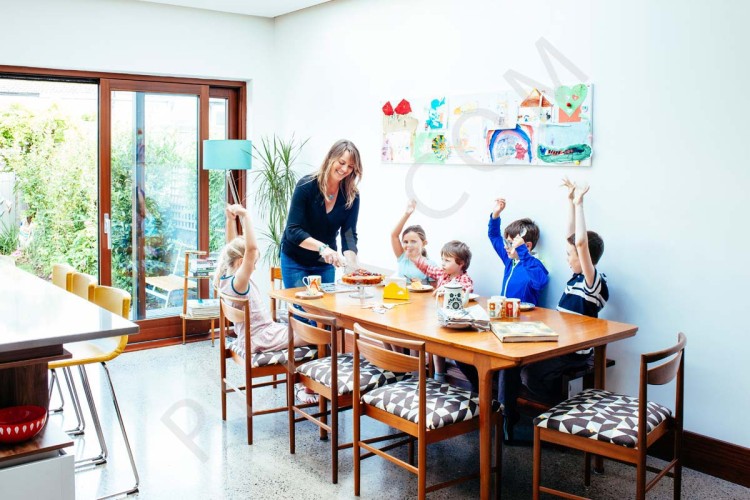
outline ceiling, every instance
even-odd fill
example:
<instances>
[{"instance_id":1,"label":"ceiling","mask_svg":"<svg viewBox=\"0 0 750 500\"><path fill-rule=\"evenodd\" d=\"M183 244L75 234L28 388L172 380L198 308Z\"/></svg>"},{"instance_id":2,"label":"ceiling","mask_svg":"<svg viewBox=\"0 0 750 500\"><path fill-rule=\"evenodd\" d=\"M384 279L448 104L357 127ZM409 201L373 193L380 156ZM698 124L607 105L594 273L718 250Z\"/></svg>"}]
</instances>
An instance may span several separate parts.
<instances>
[{"instance_id":1,"label":"ceiling","mask_svg":"<svg viewBox=\"0 0 750 500\"><path fill-rule=\"evenodd\" d=\"M216 11L255 16L272 18L319 4L325 3L330 0L321 0L317 1L313 0L136 0L141 1Z\"/></svg>"}]
</instances>

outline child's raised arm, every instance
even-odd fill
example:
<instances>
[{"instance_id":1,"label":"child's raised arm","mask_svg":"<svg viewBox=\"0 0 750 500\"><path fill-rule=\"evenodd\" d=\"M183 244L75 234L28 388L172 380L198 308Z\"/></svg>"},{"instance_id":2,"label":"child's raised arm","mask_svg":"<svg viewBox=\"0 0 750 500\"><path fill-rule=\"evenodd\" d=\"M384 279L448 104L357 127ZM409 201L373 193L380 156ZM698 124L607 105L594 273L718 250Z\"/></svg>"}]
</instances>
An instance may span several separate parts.
<instances>
[{"instance_id":1,"label":"child's raised arm","mask_svg":"<svg viewBox=\"0 0 750 500\"><path fill-rule=\"evenodd\" d=\"M406 222L414 211L416 206L416 200L411 199L407 204L404 214L401 217L394 228L391 234L391 242L393 251L396 258L399 258L404 252L401 242L401 232L405 226Z\"/></svg>"},{"instance_id":2,"label":"child's raised arm","mask_svg":"<svg viewBox=\"0 0 750 500\"><path fill-rule=\"evenodd\" d=\"M575 233L575 210L573 202L574 198L574 193L576 185L566 177L565 177L561 186L565 187L568 192L568 213L566 238Z\"/></svg>"},{"instance_id":3,"label":"child's raised arm","mask_svg":"<svg viewBox=\"0 0 750 500\"><path fill-rule=\"evenodd\" d=\"M588 239L583 206L583 197L589 191L589 186L580 187L576 185L574 195L573 204L575 207L575 245L581 267L583 273L588 287L593 286L596 272L591 257L588 244Z\"/></svg>"},{"instance_id":4,"label":"child's raised arm","mask_svg":"<svg viewBox=\"0 0 750 500\"><path fill-rule=\"evenodd\" d=\"M245 252L243 257L243 261L235 273L233 286L237 290L246 290L253 271L254 271L256 262L259 255L259 251L252 224L247 209L238 203L228 208L237 218L239 218L243 226L243 233L245 240Z\"/></svg>"}]
</instances>

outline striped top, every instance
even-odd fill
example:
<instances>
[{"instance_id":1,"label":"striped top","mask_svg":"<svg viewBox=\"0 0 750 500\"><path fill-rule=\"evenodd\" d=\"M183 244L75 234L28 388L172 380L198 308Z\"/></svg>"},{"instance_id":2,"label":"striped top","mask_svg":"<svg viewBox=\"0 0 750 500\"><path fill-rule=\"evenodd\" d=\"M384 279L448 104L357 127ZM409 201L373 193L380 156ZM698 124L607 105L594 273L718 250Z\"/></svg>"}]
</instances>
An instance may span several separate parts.
<instances>
[{"instance_id":1,"label":"striped top","mask_svg":"<svg viewBox=\"0 0 750 500\"><path fill-rule=\"evenodd\" d=\"M607 287L606 275L602 274L595 270L595 276L594 281L591 287L587 287L583 273L574 274L568 282L557 307L557 311L568 312L598 318L598 314L604 306L609 298L608 285Z\"/></svg>"}]
</instances>

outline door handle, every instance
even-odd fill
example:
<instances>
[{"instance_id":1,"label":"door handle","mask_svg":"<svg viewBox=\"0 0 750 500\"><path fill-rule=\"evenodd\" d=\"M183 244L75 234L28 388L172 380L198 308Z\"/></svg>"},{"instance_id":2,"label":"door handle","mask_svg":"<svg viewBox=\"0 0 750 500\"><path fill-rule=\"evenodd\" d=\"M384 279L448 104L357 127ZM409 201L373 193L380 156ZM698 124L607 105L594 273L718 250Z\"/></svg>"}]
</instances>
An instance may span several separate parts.
<instances>
[{"instance_id":1,"label":"door handle","mask_svg":"<svg viewBox=\"0 0 750 500\"><path fill-rule=\"evenodd\" d=\"M111 240L111 222L109 213L106 213L103 215L104 219L104 232L106 236L107 245L107 249L110 250L112 249Z\"/></svg>"}]
</instances>

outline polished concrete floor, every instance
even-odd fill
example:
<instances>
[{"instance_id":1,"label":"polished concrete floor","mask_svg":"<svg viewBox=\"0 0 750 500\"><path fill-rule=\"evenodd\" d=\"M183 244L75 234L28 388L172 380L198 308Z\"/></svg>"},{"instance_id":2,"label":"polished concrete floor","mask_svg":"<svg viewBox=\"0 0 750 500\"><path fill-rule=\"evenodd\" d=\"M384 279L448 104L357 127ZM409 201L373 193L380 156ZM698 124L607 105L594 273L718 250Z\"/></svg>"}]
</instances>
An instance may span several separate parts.
<instances>
[{"instance_id":1,"label":"polished concrete floor","mask_svg":"<svg viewBox=\"0 0 750 500\"><path fill-rule=\"evenodd\" d=\"M310 423L298 424L296 455L289 454L287 414L283 412L255 418L255 437L253 446L246 445L245 423L242 399L230 397L227 422L221 421L218 364L218 350L205 341L191 344L124 354L112 362L110 366L140 475L140 492L131 498L154 499L347 498L353 497L352 451L340 452L340 475L338 484L331 484L329 445L318 440L317 431ZM605 475L592 477L592 487L585 489L582 484L582 457L578 453L549 449L543 453L543 481L577 494L599 499L633 498L634 469L607 461ZM90 376L110 447L109 464L76 475L77 499L88 499L125 489L134 482L121 439L118 434L106 388L100 384L100 369L89 369ZM478 463L478 436L471 434L431 446L428 452L429 484L477 469ZM416 497L416 479L408 472L375 456L364 462L362 472L362 497L386 499L412 498ZM526 499L531 497L531 446L505 446L504 451L502 496L506 499ZM684 470L683 499L749 499L750 490L691 470ZM433 493L430 498L478 498L478 480ZM256 404L279 406L283 401L283 389L263 388L255 393ZM77 442L76 453L89 455L97 451L93 427L89 424L86 435ZM666 477L649 493L649 498L671 498L672 480ZM342 440L351 435L351 412L345 412L341 426ZM75 420L67 410L64 416L51 416L51 422L64 420L66 428L72 426ZM373 423L365 428L372 435L383 434L386 428ZM240 384L241 372L232 365L229 376Z\"/></svg>"}]
</instances>

